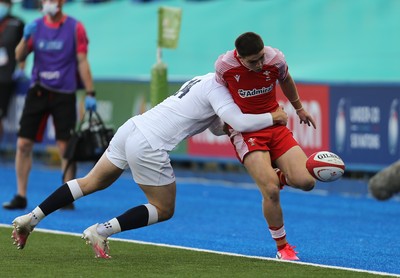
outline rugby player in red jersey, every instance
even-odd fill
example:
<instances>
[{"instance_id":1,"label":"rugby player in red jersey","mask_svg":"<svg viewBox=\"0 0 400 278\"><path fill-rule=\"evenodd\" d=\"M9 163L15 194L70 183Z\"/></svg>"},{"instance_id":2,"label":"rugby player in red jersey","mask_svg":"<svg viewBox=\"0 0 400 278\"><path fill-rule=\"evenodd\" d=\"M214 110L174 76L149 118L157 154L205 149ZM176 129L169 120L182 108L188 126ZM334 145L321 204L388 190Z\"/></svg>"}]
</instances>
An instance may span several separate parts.
<instances>
[{"instance_id":1,"label":"rugby player in red jersey","mask_svg":"<svg viewBox=\"0 0 400 278\"><path fill-rule=\"evenodd\" d=\"M263 199L262 206L264 216L268 224L271 235L276 242L278 251L277 258L287 260L298 260L297 253L291 245L287 242L282 210L280 203L280 189L285 184L307 191L312 190L315 184L314 178L310 175L305 166L307 157L293 136L291 131L284 125L274 125L255 132L240 132L230 129L230 138L238 157L254 180L262 193ZM284 94L294 107L301 123L316 127L315 121L303 106L294 82L288 70L288 66L282 53L277 49L264 45L262 38L257 33L247 32L239 36L235 42L235 49L227 52L219 57L215 64L217 81L228 88L235 102L239 106L243 113L250 113L257 114L275 111L279 106L276 97L276 87L278 81Z\"/></svg>"}]
</instances>

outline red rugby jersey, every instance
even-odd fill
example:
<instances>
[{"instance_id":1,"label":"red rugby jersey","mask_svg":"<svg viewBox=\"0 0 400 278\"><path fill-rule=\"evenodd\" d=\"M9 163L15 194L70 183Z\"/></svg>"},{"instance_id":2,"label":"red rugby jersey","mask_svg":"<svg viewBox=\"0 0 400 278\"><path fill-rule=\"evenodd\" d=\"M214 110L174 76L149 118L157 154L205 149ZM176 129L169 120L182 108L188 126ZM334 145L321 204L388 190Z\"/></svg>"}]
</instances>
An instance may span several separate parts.
<instances>
[{"instance_id":1,"label":"red rugby jersey","mask_svg":"<svg viewBox=\"0 0 400 278\"><path fill-rule=\"evenodd\" d=\"M288 73L288 67L282 52L274 48L266 46L265 48L264 63L262 71L258 72L251 71L243 65L237 57L237 50L232 50L220 55L215 64L216 74L216 78L218 82L226 86L229 90L235 102L241 109L243 113L247 113L256 114L272 112L276 110L278 106L276 98L276 90L277 80L281 80L285 79Z\"/></svg>"}]
</instances>

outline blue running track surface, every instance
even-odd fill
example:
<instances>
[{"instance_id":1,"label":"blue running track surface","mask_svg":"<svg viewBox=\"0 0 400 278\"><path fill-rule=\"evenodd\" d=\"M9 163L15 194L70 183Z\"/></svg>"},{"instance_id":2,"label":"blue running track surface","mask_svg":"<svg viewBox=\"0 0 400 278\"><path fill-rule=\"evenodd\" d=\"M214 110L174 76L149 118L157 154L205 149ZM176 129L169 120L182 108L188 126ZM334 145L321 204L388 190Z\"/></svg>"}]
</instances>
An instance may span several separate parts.
<instances>
[{"instance_id":1,"label":"blue running track surface","mask_svg":"<svg viewBox=\"0 0 400 278\"><path fill-rule=\"evenodd\" d=\"M301 192L286 187L281 193L281 201L284 213L286 230L289 242L297 247L301 261L312 263L400 274L400 201L396 198L383 202L372 199L366 194L340 194L334 190L340 188L362 188L361 193L366 187L366 181L343 180L327 184L317 184L316 190L309 192ZM178 179L176 212L174 217L169 221L140 229L123 232L116 236L120 238L190 247L255 256L275 257L275 244L271 238L261 210L261 195L248 178L234 178L235 182L228 182L215 179L202 179L190 178L190 174L181 175L177 172ZM137 205L147 203L144 195L133 181L129 172L125 172L115 184L105 190L77 200L75 211L58 211L49 216L39 224L39 228L51 229L79 233L92 224L106 221ZM30 211L61 185L59 170L35 165L31 173L28 191L28 208L23 211L8 211L1 208L0 223L10 224L15 217ZM0 166L1 203L9 200L15 193L15 172L12 166L5 164ZM78 173L81 177L89 168L83 165ZM221 175L229 181L229 174Z\"/></svg>"}]
</instances>

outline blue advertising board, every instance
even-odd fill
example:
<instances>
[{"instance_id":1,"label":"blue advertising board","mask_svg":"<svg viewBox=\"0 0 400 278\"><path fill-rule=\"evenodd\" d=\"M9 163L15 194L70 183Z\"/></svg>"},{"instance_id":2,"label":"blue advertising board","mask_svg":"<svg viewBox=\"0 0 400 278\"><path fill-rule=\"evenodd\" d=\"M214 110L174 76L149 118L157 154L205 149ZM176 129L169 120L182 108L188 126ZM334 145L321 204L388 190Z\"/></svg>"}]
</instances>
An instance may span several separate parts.
<instances>
[{"instance_id":1,"label":"blue advertising board","mask_svg":"<svg viewBox=\"0 0 400 278\"><path fill-rule=\"evenodd\" d=\"M317 99L322 112L320 116L326 118L326 122L321 122L321 136L326 136L319 149L328 149L337 154L345 161L347 171L368 171L375 172L380 170L400 159L400 125L399 121L400 109L400 88L399 84L388 85L382 84L331 84L325 91L318 85L316 90L312 91L310 86L303 87L299 85L299 91L311 91L310 96L302 95L305 102ZM14 150L16 146L16 136L18 125L25 99L28 83L22 83L13 98L8 115L3 121L4 127L4 135L0 143L0 149ZM54 146L55 142L53 125L48 123L42 144L35 144L35 150L45 150L50 146ZM310 140L315 144L319 142ZM97 106L102 106L100 101ZM325 110L327 115L322 115Z\"/></svg>"},{"instance_id":2,"label":"blue advertising board","mask_svg":"<svg viewBox=\"0 0 400 278\"><path fill-rule=\"evenodd\" d=\"M348 170L373 171L378 171L387 166L400 159L400 152L399 129L400 90L399 86L371 85L332 85L330 89L330 102L331 150L336 153L345 161Z\"/></svg>"}]
</instances>

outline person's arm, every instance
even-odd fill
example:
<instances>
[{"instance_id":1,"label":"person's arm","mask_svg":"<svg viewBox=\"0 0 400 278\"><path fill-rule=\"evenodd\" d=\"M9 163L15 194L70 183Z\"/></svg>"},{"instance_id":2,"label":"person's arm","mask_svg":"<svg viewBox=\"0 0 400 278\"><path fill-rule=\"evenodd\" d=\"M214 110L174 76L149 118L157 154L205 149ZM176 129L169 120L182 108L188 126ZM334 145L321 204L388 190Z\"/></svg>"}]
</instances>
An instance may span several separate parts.
<instances>
[{"instance_id":1,"label":"person's arm","mask_svg":"<svg viewBox=\"0 0 400 278\"><path fill-rule=\"evenodd\" d=\"M23 80L26 79L25 70L24 72L25 66L25 61L22 61L18 62L16 67L13 73L12 78L15 81Z\"/></svg>"},{"instance_id":2,"label":"person's arm","mask_svg":"<svg viewBox=\"0 0 400 278\"><path fill-rule=\"evenodd\" d=\"M29 55L28 44L27 42L23 37L17 46L15 50L15 53L16 61L21 62L25 61L27 56Z\"/></svg>"},{"instance_id":3,"label":"person's arm","mask_svg":"<svg viewBox=\"0 0 400 278\"><path fill-rule=\"evenodd\" d=\"M273 125L287 125L288 115L284 112L282 107L279 107L275 112L262 114L243 114L240 110L227 108L227 110L223 113L226 115L222 116L233 129L242 132L249 132L257 130ZM208 128L214 135L218 136L225 135L229 135L228 127L222 119L218 117ZM268 114L272 116L272 124L270 124L271 119ZM259 124L262 128L257 128ZM233 107L237 107L235 103ZM252 117L254 115L258 115L256 117ZM252 116L248 117L249 115L253 115ZM258 121L261 120L261 122Z\"/></svg>"},{"instance_id":4,"label":"person's arm","mask_svg":"<svg viewBox=\"0 0 400 278\"><path fill-rule=\"evenodd\" d=\"M17 64L18 69L24 71L25 70L26 62L25 60L18 62L18 66Z\"/></svg>"},{"instance_id":5,"label":"person's arm","mask_svg":"<svg viewBox=\"0 0 400 278\"><path fill-rule=\"evenodd\" d=\"M218 116L211 124L208 128L212 134L213 133L216 137L217 136L227 135L227 131L226 133L224 129L225 124Z\"/></svg>"},{"instance_id":6,"label":"person's arm","mask_svg":"<svg viewBox=\"0 0 400 278\"><path fill-rule=\"evenodd\" d=\"M86 91L85 104L85 109L88 111L96 111L97 107L96 94L94 88L93 81L89 64L88 62L86 53L78 53L77 55L78 63L78 67L79 75Z\"/></svg>"},{"instance_id":7,"label":"person's arm","mask_svg":"<svg viewBox=\"0 0 400 278\"><path fill-rule=\"evenodd\" d=\"M77 51L77 55L78 67L79 75L86 91L90 96L90 94L94 95L94 86L89 63L87 57L89 40L88 39L86 31L82 23L78 22L76 26L76 37Z\"/></svg>"},{"instance_id":8,"label":"person's arm","mask_svg":"<svg viewBox=\"0 0 400 278\"><path fill-rule=\"evenodd\" d=\"M88 43L89 43L84 26L79 22L78 23L76 28L77 48L77 52L78 70L80 78L83 84L86 91L85 106L86 110L92 111L96 111L97 105L97 100L96 102L93 80L89 63L87 58L88 48Z\"/></svg>"},{"instance_id":9,"label":"person's arm","mask_svg":"<svg viewBox=\"0 0 400 278\"><path fill-rule=\"evenodd\" d=\"M228 105L222 113L218 114L222 121L228 124L235 130L239 132L250 132L259 130L276 124L285 125L287 124L287 115L280 106L275 112L270 113L256 114L246 114L242 113L240 109L236 104L232 103L233 104Z\"/></svg>"},{"instance_id":10,"label":"person's arm","mask_svg":"<svg viewBox=\"0 0 400 278\"><path fill-rule=\"evenodd\" d=\"M17 62L22 62L26 60L26 58L32 50L32 35L36 32L37 24L37 23L38 22L34 21L24 26L22 39L21 40L17 46L15 50L15 54Z\"/></svg>"},{"instance_id":11,"label":"person's arm","mask_svg":"<svg viewBox=\"0 0 400 278\"><path fill-rule=\"evenodd\" d=\"M209 100L216 114L220 117L222 121L228 124L237 131L242 132L248 132L255 131L271 126L275 124L282 124L286 125L287 121L287 116L285 112L281 108L276 111L271 113L255 114L243 114L239 107L235 104L229 92L226 87L222 86L218 86L208 94Z\"/></svg>"},{"instance_id":12,"label":"person's arm","mask_svg":"<svg viewBox=\"0 0 400 278\"><path fill-rule=\"evenodd\" d=\"M284 94L291 103L296 112L300 119L300 123L303 123L308 125L308 126L312 125L316 129L316 125L314 120L310 114L305 110L303 106L296 87L295 83L293 79L289 73L287 73L287 75L285 79L279 81L282 90Z\"/></svg>"},{"instance_id":13,"label":"person's arm","mask_svg":"<svg viewBox=\"0 0 400 278\"><path fill-rule=\"evenodd\" d=\"M93 93L94 91L93 81L89 64L86 53L79 53L77 54L78 64L78 69L80 77L83 83L85 89L88 94Z\"/></svg>"}]
</instances>

